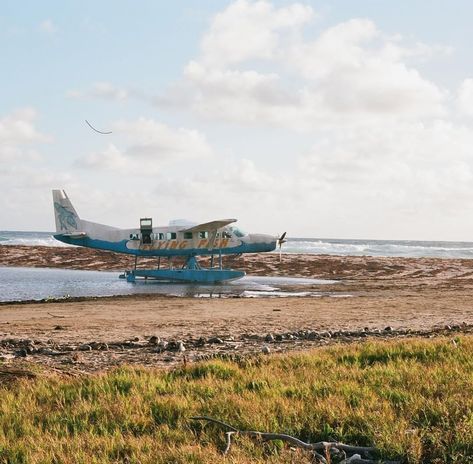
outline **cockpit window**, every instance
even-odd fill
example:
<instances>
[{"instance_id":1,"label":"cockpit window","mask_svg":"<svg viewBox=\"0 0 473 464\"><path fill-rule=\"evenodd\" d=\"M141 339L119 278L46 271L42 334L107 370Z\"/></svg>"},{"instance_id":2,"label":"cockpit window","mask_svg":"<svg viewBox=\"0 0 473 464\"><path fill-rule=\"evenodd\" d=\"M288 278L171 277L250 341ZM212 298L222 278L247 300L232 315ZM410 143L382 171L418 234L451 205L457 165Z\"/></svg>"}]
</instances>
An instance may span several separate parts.
<instances>
[{"instance_id":1,"label":"cockpit window","mask_svg":"<svg viewBox=\"0 0 473 464\"><path fill-rule=\"evenodd\" d=\"M237 237L243 237L247 235L243 230L237 227L233 226L232 226L228 229Z\"/></svg>"}]
</instances>

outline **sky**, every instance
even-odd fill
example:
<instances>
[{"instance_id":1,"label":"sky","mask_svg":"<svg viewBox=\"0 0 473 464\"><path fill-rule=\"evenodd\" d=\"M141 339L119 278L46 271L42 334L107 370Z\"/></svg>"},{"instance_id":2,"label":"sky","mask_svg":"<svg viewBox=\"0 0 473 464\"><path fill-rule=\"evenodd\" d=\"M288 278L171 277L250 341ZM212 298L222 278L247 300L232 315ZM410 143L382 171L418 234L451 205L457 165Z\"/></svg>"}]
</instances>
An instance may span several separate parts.
<instances>
[{"instance_id":1,"label":"sky","mask_svg":"<svg viewBox=\"0 0 473 464\"><path fill-rule=\"evenodd\" d=\"M137 227L140 217L151 216L156 226L181 218L199 222L232 217L247 231L303 237L440 240L473 240L473 31L470 24L473 4L466 0L402 0L387 3L378 0L286 1L216 0L182 1L20 1L2 0L0 16L0 230L54 230L51 188L65 188L81 218L120 227ZM112 134L100 134L90 129L85 120L101 131Z\"/></svg>"}]
</instances>

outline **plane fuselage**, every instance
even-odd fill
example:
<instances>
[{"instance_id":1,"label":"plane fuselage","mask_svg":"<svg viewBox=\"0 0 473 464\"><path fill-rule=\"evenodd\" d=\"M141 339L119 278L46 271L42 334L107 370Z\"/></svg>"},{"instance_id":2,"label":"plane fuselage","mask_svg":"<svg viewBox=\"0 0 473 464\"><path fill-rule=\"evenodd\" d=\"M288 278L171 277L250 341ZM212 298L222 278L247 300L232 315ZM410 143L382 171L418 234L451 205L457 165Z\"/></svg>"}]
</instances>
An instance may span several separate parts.
<instances>
[{"instance_id":1,"label":"plane fuselage","mask_svg":"<svg viewBox=\"0 0 473 464\"><path fill-rule=\"evenodd\" d=\"M184 232L178 227L163 227L153 228L149 238L144 242L140 229L108 229L102 230L99 224L89 223L86 236L78 236L58 233L53 236L58 240L68 244L111 251L139 256L193 256L219 254L229 254L252 253L273 251L277 244L277 237L260 234L251 234L237 237L231 228L223 228L214 235L211 231Z\"/></svg>"}]
</instances>

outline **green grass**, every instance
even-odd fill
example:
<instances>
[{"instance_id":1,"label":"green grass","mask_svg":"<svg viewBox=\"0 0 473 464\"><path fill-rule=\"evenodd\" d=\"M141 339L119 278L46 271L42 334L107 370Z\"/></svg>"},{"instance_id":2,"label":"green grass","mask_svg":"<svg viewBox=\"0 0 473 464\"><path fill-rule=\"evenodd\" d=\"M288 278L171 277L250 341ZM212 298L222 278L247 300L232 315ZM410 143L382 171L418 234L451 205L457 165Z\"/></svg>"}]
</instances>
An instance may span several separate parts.
<instances>
[{"instance_id":1,"label":"green grass","mask_svg":"<svg viewBox=\"0 0 473 464\"><path fill-rule=\"evenodd\" d=\"M456 339L417 340L369 343L320 349L308 353L253 358L239 362L211 361L169 371L124 367L105 374L75 379L45 376L0 386L0 463L222 463L223 432L215 426L189 421L191 415L208 415L228 422L239 428L287 433L307 441L337 440L352 444L376 446L380 451L380 458L398 459L410 463L473 463L473 337L464 336ZM225 463L309 462L308 455L296 453L280 443L264 444L238 437Z\"/></svg>"}]
</instances>

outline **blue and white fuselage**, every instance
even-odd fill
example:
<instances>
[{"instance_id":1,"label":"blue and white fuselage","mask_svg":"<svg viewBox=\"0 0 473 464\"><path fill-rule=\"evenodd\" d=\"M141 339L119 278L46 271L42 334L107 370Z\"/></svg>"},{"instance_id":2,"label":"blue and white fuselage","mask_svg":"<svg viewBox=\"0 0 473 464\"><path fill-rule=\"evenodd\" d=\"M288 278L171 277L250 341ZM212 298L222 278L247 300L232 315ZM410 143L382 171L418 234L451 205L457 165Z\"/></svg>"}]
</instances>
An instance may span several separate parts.
<instances>
[{"instance_id":1,"label":"blue and white fuselage","mask_svg":"<svg viewBox=\"0 0 473 464\"><path fill-rule=\"evenodd\" d=\"M79 217L66 194L63 190L53 190L53 196L56 225L56 233L54 237L58 240L68 244L134 255L138 257L167 257L182 256L188 259L199 256L236 254L266 252L275 250L280 240L277 236L262 234L246 234L233 225L236 219L230 219L218 220L196 225L182 225L177 224L161 227L151 227L151 219L147 218L142 219L140 228L128 229L121 229L84 220Z\"/></svg>"},{"instance_id":2,"label":"blue and white fuselage","mask_svg":"<svg viewBox=\"0 0 473 464\"><path fill-rule=\"evenodd\" d=\"M102 225L82 220L85 229L83 234L79 234L67 232L63 233L57 232L54 236L57 240L69 244L141 256L160 256L164 257L175 256L192 256L209 255L218 253L227 254L234 254L267 252L275 250L278 238L273 236L260 234L237 235L241 230L228 227L221 228L222 232L228 234L225 238L217 236L211 244L211 237L205 237L204 233L209 234L209 231L194 232L191 236L184 237L184 232L175 227L157 227L152 229L152 237L150 245L142 243L140 229L102 229Z\"/></svg>"}]
</instances>

